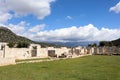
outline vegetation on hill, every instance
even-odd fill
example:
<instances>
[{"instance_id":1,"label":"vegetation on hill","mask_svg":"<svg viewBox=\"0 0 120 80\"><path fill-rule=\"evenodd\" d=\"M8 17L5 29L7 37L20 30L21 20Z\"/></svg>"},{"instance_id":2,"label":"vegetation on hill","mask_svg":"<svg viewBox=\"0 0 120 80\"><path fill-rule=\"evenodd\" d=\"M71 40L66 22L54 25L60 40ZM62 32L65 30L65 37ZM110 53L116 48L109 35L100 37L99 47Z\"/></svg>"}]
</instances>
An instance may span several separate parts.
<instances>
[{"instance_id":1,"label":"vegetation on hill","mask_svg":"<svg viewBox=\"0 0 120 80\"><path fill-rule=\"evenodd\" d=\"M95 43L91 44L88 44L88 47L97 47L97 44Z\"/></svg>"},{"instance_id":2,"label":"vegetation on hill","mask_svg":"<svg viewBox=\"0 0 120 80\"><path fill-rule=\"evenodd\" d=\"M90 44L88 44L88 47L94 47L101 46L99 47L107 46L112 47L110 46L115 46L120 47L120 38L112 41L100 41L98 46L96 43Z\"/></svg>"},{"instance_id":3,"label":"vegetation on hill","mask_svg":"<svg viewBox=\"0 0 120 80\"><path fill-rule=\"evenodd\" d=\"M100 46L119 46L120 48L120 37L119 39L111 41L101 41L99 45Z\"/></svg>"},{"instance_id":4,"label":"vegetation on hill","mask_svg":"<svg viewBox=\"0 0 120 80\"><path fill-rule=\"evenodd\" d=\"M40 44L42 48L43 47L49 47L47 46L51 47L49 46L56 47L61 47L61 46L47 43L39 42L33 41L27 38L20 36L17 35L7 28L5 27L0 27L0 42L5 42L9 43L9 46L12 47L15 45L13 44L19 44L19 46L17 47L22 47L24 45L24 47L28 42L28 44L33 43ZM20 44L21 43L25 43L25 45L23 44ZM26 47L27 47L27 46L26 45Z\"/></svg>"},{"instance_id":5,"label":"vegetation on hill","mask_svg":"<svg viewBox=\"0 0 120 80\"><path fill-rule=\"evenodd\" d=\"M17 48L27 48L31 45L30 44L29 42L25 42L21 41L22 42L13 43L15 42L10 42L7 44L10 48L14 48L12 47Z\"/></svg>"},{"instance_id":6,"label":"vegetation on hill","mask_svg":"<svg viewBox=\"0 0 120 80\"><path fill-rule=\"evenodd\" d=\"M120 37L119 39L111 41L113 44L113 45L118 46L120 46Z\"/></svg>"}]
</instances>

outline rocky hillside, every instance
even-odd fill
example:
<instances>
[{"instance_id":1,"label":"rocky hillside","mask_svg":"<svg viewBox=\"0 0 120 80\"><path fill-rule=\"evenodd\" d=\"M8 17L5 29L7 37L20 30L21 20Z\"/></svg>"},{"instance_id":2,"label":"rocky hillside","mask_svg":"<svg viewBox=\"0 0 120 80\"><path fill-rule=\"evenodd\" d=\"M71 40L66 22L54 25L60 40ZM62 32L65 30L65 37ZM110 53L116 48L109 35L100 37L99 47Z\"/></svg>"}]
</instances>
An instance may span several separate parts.
<instances>
[{"instance_id":1,"label":"rocky hillside","mask_svg":"<svg viewBox=\"0 0 120 80\"><path fill-rule=\"evenodd\" d=\"M60 46L52 44L45 43L41 42L36 42L24 37L20 36L17 35L7 28L5 27L0 27L0 42L9 42L7 43L12 42L14 42L15 43L23 41L26 42L31 43L35 43L39 44L43 47L53 46L54 47L60 47Z\"/></svg>"},{"instance_id":2,"label":"rocky hillside","mask_svg":"<svg viewBox=\"0 0 120 80\"><path fill-rule=\"evenodd\" d=\"M23 41L31 43L35 43L33 41L28 39L24 37L19 36L17 35L7 28L3 27L0 27L0 42L16 42L14 43L18 42Z\"/></svg>"}]
</instances>

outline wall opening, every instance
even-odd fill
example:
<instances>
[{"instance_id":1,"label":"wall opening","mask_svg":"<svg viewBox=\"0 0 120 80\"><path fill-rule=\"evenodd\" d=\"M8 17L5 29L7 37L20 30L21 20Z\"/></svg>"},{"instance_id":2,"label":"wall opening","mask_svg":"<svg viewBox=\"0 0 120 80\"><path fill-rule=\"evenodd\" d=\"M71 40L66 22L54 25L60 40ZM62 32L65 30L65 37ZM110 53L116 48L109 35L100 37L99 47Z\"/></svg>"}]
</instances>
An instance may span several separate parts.
<instances>
[{"instance_id":1,"label":"wall opening","mask_svg":"<svg viewBox=\"0 0 120 80\"><path fill-rule=\"evenodd\" d=\"M56 53L55 55L55 50L48 50L48 56L51 57L57 57Z\"/></svg>"},{"instance_id":2,"label":"wall opening","mask_svg":"<svg viewBox=\"0 0 120 80\"><path fill-rule=\"evenodd\" d=\"M32 46L31 55L32 57L36 57L37 55L37 46Z\"/></svg>"}]
</instances>

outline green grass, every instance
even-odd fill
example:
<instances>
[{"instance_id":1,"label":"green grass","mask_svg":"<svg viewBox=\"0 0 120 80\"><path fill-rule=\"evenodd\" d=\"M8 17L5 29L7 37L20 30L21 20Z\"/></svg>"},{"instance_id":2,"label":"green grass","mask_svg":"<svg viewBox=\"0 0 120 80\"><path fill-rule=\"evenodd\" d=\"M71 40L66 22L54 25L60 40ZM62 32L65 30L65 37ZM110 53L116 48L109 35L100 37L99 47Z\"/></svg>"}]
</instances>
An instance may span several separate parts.
<instances>
[{"instance_id":1,"label":"green grass","mask_svg":"<svg viewBox=\"0 0 120 80\"><path fill-rule=\"evenodd\" d=\"M86 56L88 57L83 57L74 59L60 60L48 62L34 63L24 64L12 65L8 66L0 67L0 80L120 80L120 56Z\"/></svg>"}]
</instances>

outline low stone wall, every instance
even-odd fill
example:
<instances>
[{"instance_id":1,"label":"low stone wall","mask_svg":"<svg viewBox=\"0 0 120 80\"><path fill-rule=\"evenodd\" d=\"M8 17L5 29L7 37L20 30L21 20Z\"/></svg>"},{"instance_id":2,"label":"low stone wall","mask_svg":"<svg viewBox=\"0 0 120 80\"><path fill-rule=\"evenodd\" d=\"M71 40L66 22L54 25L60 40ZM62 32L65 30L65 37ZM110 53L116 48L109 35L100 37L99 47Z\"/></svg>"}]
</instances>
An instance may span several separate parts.
<instances>
[{"instance_id":1,"label":"low stone wall","mask_svg":"<svg viewBox=\"0 0 120 80\"><path fill-rule=\"evenodd\" d=\"M15 64L15 58L0 58L0 66L8 65Z\"/></svg>"}]
</instances>

